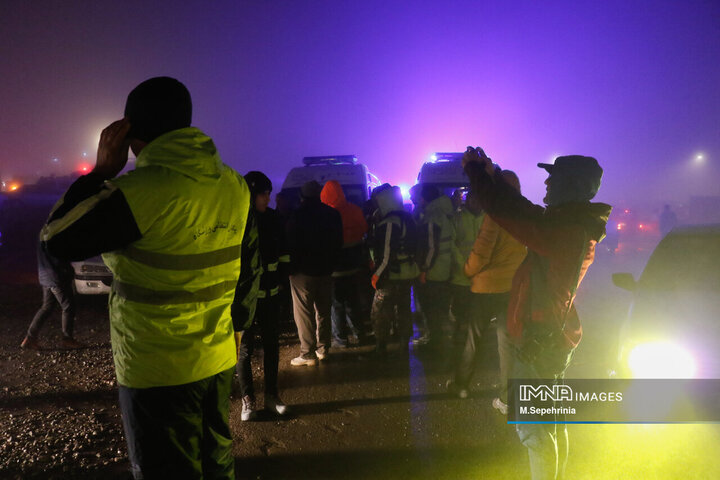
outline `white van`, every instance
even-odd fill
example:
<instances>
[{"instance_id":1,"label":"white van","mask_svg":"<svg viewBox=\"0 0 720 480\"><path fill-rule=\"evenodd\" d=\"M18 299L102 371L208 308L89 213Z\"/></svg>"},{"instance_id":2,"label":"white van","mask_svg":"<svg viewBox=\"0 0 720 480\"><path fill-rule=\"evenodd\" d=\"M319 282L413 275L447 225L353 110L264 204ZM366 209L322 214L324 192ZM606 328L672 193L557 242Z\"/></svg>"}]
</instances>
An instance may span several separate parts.
<instances>
[{"instance_id":1,"label":"white van","mask_svg":"<svg viewBox=\"0 0 720 480\"><path fill-rule=\"evenodd\" d=\"M347 200L361 207L370 197L372 190L381 184L378 178L370 172L366 166L358 162L357 157L353 155L342 155L338 156L303 157L303 166L292 168L288 173L282 186L281 192L286 195L293 208L299 206L300 196L300 188L308 181L315 180L322 185L328 180L336 180L342 187Z\"/></svg>"},{"instance_id":2,"label":"white van","mask_svg":"<svg viewBox=\"0 0 720 480\"><path fill-rule=\"evenodd\" d=\"M81 261L71 262L74 272L74 289L77 294L85 295L108 294L110 293L113 277L112 273L104 263L101 256L97 256Z\"/></svg>"},{"instance_id":3,"label":"white van","mask_svg":"<svg viewBox=\"0 0 720 480\"><path fill-rule=\"evenodd\" d=\"M424 163L421 168L417 178L417 183L436 186L441 192L451 197L456 189L468 190L470 185L470 181L463 169L461 161L464 152L439 152L433 154L430 161Z\"/></svg>"}]
</instances>

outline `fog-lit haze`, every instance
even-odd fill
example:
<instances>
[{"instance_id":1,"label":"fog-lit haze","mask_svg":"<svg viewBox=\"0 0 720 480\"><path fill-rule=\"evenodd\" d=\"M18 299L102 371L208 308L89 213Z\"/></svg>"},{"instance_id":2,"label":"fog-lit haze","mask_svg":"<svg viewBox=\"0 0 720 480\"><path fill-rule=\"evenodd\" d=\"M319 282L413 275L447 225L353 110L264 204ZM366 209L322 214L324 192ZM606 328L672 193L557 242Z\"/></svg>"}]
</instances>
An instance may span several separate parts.
<instances>
[{"instance_id":1,"label":"fog-lit haze","mask_svg":"<svg viewBox=\"0 0 720 480\"><path fill-rule=\"evenodd\" d=\"M242 172L260 168L276 182L305 155L354 154L385 182L412 184L422 163L435 151L462 151L467 144L481 144L496 162L519 173L524 192L534 201L542 200L544 172L534 165L562 154L595 155L606 171L599 199L614 204L684 202L692 195L720 195L720 1L598 1L540 2L438 1L433 2L266 0L194 2L87 2L3 1L0 11L1 179L68 173L84 161L93 162L100 129L122 115L126 95L137 83L158 74L176 77L188 86L194 99L194 124L213 137L225 162Z\"/></svg>"}]
</instances>

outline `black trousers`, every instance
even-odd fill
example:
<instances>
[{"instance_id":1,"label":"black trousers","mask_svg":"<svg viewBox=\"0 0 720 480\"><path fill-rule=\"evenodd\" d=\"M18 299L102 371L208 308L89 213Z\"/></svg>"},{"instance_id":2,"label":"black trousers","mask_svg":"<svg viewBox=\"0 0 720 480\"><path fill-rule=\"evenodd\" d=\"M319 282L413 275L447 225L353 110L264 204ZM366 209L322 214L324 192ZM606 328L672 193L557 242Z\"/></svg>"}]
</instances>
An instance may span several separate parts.
<instances>
[{"instance_id":1,"label":"black trousers","mask_svg":"<svg viewBox=\"0 0 720 480\"><path fill-rule=\"evenodd\" d=\"M429 332L429 341L436 346L443 346L444 330L449 323L450 295L450 285L446 282L432 281L428 281L424 284L418 282L416 285L417 298L427 322L426 326Z\"/></svg>"},{"instance_id":2,"label":"black trousers","mask_svg":"<svg viewBox=\"0 0 720 480\"><path fill-rule=\"evenodd\" d=\"M361 280L365 279L362 272L351 275L340 277L333 277L332 304L331 316L333 341L341 346L347 346L348 327L361 342L366 335L365 321L369 316L369 309L364 304Z\"/></svg>"},{"instance_id":3,"label":"black trousers","mask_svg":"<svg viewBox=\"0 0 720 480\"><path fill-rule=\"evenodd\" d=\"M468 312L467 335L464 348L456 366L455 381L459 388L467 388L478 366L482 353L479 349L480 340L490 327L490 321L497 317L500 321L504 321L506 315L509 298L509 293L489 294L473 293L469 304L471 308Z\"/></svg>"},{"instance_id":4,"label":"black trousers","mask_svg":"<svg viewBox=\"0 0 720 480\"><path fill-rule=\"evenodd\" d=\"M208 378L184 385L138 389L119 386L119 399L132 473L135 479L234 479L234 458L232 454L232 440L229 424L229 410L233 370L232 368Z\"/></svg>"},{"instance_id":5,"label":"black trousers","mask_svg":"<svg viewBox=\"0 0 720 480\"><path fill-rule=\"evenodd\" d=\"M27 336L36 338L40 330L55 308L56 303L60 305L62 312L62 332L65 337L72 337L73 335L75 312L75 303L71 283L66 285L51 287L43 287L43 302L41 307L37 312L32 321L28 329Z\"/></svg>"},{"instance_id":6,"label":"black trousers","mask_svg":"<svg viewBox=\"0 0 720 480\"><path fill-rule=\"evenodd\" d=\"M248 395L254 398L254 390L251 365L251 359L254 349L257 333L260 333L263 351L263 367L265 383L264 395L278 395L279 341L279 324L280 306L277 295L265 298L258 299L255 318L250 328L243 333L240 345L237 368L238 377L242 396Z\"/></svg>"}]
</instances>

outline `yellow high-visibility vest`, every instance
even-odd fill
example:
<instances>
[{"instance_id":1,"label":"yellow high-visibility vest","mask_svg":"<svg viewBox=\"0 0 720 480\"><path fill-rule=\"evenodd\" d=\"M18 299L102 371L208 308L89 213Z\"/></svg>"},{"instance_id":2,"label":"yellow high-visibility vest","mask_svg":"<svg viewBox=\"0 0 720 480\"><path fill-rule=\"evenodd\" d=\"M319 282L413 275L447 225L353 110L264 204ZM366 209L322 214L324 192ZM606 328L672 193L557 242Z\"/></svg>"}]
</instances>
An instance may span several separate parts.
<instances>
[{"instance_id":1,"label":"yellow high-visibility vest","mask_svg":"<svg viewBox=\"0 0 720 480\"><path fill-rule=\"evenodd\" d=\"M164 134L146 146L137 158L135 170L109 181L110 187L122 190L143 237L124 249L104 254L103 259L115 276L109 300L112 347L118 383L127 387L142 388L185 384L206 378L232 367L236 362L236 349L230 312L240 271L241 245L250 203L249 190L242 176L222 163L211 139L196 128L185 128Z\"/></svg>"}]
</instances>

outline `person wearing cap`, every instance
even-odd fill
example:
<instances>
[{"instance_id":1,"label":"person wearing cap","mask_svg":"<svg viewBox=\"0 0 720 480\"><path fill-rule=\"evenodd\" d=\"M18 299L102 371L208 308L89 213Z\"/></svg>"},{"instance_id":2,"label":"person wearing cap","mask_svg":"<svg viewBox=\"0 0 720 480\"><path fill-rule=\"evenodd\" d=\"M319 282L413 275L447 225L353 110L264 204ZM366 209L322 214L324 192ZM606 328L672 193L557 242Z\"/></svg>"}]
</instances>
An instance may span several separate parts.
<instances>
[{"instance_id":1,"label":"person wearing cap","mask_svg":"<svg viewBox=\"0 0 720 480\"><path fill-rule=\"evenodd\" d=\"M331 320L332 274L336 267L343 244L343 226L340 212L320 201L322 186L313 179L301 186L301 203L299 208L291 214L286 226L286 239L290 260L289 268L294 317L300 342L300 355L291 361L291 366L312 366L325 359L331 347Z\"/></svg>"},{"instance_id":2,"label":"person wearing cap","mask_svg":"<svg viewBox=\"0 0 720 480\"><path fill-rule=\"evenodd\" d=\"M595 158L577 155L557 157L554 164L537 164L549 173L546 185L545 207L534 205L501 178L501 170L493 164L480 148L469 147L462 160L465 171L470 179L473 196L489 217L528 249L527 255L513 277L507 316L507 329L516 351L512 377L519 379L539 379L546 382L559 383L582 336L582 328L574 304L576 292L588 268L593 262L596 244L605 236L605 227L612 207L603 203L591 203L600 186L603 171ZM568 452L567 430L564 425L532 423L516 425L520 440L528 448L532 479L563 479ZM561 419L551 417L543 420L557 421ZM508 396L518 395L511 390Z\"/></svg>"},{"instance_id":3,"label":"person wearing cap","mask_svg":"<svg viewBox=\"0 0 720 480\"><path fill-rule=\"evenodd\" d=\"M192 103L188 90L180 81L167 77L154 77L140 84L128 94L124 118L109 125L101 134L94 170L74 182L52 212L40 235L50 254L71 261L101 254L114 276L109 302L111 339L123 424L132 474L136 478L235 478L229 417L232 377L236 361L236 346L230 309L235 296L251 292L250 288L237 288L241 270L241 248L250 206L250 193L244 178L222 162L211 138L191 125ZM134 170L119 176L127 162L129 147L137 157ZM253 308L252 301L240 302L242 307ZM254 279L249 276L245 285L251 285Z\"/></svg>"},{"instance_id":4,"label":"person wearing cap","mask_svg":"<svg viewBox=\"0 0 720 480\"><path fill-rule=\"evenodd\" d=\"M264 381L264 403L266 410L281 415L286 414L287 408L280 398L278 392L279 342L279 295L281 282L279 266L281 257L285 254L283 226L276 211L269 206L272 183L266 175L258 171L250 171L244 177L250 190L252 207L251 216L258 235L253 241L251 233L247 242L257 241L259 248L250 248L245 250L254 253L259 252L259 259L242 258L243 269L246 264L262 269L256 294L257 300L255 311L249 319L244 315L245 309L241 308L239 318L233 317L235 332L241 338L238 342L238 357L237 372L242 400L241 421L254 420L257 412L251 365L251 360L254 349L256 333L260 335L262 341ZM240 295L235 298L239 301L244 297ZM237 311L233 307L233 314ZM246 322L241 324L240 319Z\"/></svg>"}]
</instances>

